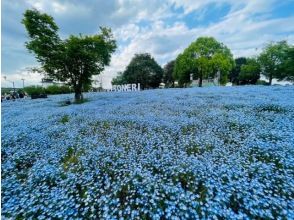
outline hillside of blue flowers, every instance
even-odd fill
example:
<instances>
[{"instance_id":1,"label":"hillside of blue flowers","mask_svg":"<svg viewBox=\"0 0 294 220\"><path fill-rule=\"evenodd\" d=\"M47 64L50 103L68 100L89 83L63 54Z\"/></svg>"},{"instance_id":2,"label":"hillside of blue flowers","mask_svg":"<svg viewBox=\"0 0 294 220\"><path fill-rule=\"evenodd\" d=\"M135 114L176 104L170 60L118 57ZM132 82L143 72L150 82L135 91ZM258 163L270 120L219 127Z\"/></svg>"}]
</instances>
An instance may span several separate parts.
<instances>
[{"instance_id":1,"label":"hillside of blue flowers","mask_svg":"<svg viewBox=\"0 0 294 220\"><path fill-rule=\"evenodd\" d=\"M46 99L6 101L2 103L1 143L2 197L2 219L294 219L294 87L288 86L246 86L244 87L220 87L154 90L134 92L110 92L85 94L89 102L81 104L64 105L63 102L74 95L64 95L50 96Z\"/></svg>"}]
</instances>

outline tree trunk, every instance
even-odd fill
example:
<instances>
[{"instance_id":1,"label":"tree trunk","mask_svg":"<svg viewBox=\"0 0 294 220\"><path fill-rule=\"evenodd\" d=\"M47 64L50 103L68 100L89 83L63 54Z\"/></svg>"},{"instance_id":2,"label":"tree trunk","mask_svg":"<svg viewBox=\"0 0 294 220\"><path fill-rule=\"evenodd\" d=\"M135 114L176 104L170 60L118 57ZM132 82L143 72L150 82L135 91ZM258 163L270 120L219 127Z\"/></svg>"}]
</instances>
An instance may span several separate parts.
<instances>
[{"instance_id":1,"label":"tree trunk","mask_svg":"<svg viewBox=\"0 0 294 220\"><path fill-rule=\"evenodd\" d=\"M83 100L83 97L82 93L81 88L75 88L75 101L78 102Z\"/></svg>"},{"instance_id":2,"label":"tree trunk","mask_svg":"<svg viewBox=\"0 0 294 220\"><path fill-rule=\"evenodd\" d=\"M272 75L270 73L269 80L269 85L272 85Z\"/></svg>"},{"instance_id":3,"label":"tree trunk","mask_svg":"<svg viewBox=\"0 0 294 220\"><path fill-rule=\"evenodd\" d=\"M199 79L199 87L202 87L202 76L200 76Z\"/></svg>"}]
</instances>

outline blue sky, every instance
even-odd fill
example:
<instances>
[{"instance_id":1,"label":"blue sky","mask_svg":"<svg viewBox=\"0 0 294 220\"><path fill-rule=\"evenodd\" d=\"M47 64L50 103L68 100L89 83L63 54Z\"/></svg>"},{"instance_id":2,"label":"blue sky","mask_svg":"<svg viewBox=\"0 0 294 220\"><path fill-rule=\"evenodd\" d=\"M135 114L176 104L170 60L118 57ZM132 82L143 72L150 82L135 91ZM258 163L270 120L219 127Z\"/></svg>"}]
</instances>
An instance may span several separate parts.
<instances>
[{"instance_id":1,"label":"blue sky","mask_svg":"<svg viewBox=\"0 0 294 220\"><path fill-rule=\"evenodd\" d=\"M268 41L288 40L289 43L294 44L294 0L172 0L82 0L2 0L1 55L2 68L1 72L8 80L15 81L17 88L22 85L21 79L24 78L27 85L40 83L41 76L29 72L28 68L38 66L32 54L28 53L24 45L27 38L25 30L21 22L24 11L31 8L36 8L53 16L60 29L59 33L62 38L66 38L71 34L96 34L99 26L106 26L111 27L118 44L118 49L112 57L111 65L107 67L99 79L102 79L104 87L109 87L111 80L119 71L123 71L135 53L149 52L162 66L174 58L186 48L189 44L200 36L212 36L229 47L235 57L244 56L253 56L259 53ZM5 81L2 76L1 82L2 86L11 86L9 82Z\"/></svg>"}]
</instances>

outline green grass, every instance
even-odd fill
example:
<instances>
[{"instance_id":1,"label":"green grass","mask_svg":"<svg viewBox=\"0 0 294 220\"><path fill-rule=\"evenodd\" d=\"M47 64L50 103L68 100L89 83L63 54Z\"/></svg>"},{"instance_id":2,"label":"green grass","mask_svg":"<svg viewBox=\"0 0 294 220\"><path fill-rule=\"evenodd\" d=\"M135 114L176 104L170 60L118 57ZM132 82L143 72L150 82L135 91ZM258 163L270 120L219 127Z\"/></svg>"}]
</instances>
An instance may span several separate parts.
<instances>
[{"instance_id":1,"label":"green grass","mask_svg":"<svg viewBox=\"0 0 294 220\"><path fill-rule=\"evenodd\" d=\"M65 123L69 122L69 116L68 115L64 115L60 120L60 122L63 124L67 124Z\"/></svg>"}]
</instances>

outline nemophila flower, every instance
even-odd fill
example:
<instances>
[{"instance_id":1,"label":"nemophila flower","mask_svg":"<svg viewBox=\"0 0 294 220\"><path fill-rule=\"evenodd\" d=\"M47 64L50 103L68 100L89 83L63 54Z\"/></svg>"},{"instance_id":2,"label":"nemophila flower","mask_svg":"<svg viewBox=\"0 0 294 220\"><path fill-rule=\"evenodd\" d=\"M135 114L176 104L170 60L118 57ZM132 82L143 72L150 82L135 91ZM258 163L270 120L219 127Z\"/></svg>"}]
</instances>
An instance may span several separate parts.
<instances>
[{"instance_id":1,"label":"nemophila flower","mask_svg":"<svg viewBox=\"0 0 294 220\"><path fill-rule=\"evenodd\" d=\"M163 219L253 219L257 218L276 219L293 219L294 215L293 191L294 187L293 165L294 127L294 87L268 87L248 86L227 88L223 87L143 91L135 93L89 93L87 98L91 101L80 105L72 105L60 107L60 102L67 99L68 95L51 96L46 100L22 100L2 103L2 168L2 214L3 218L38 219L58 218L63 219Z\"/></svg>"}]
</instances>

